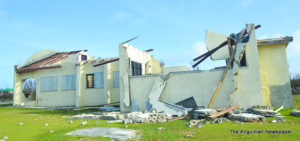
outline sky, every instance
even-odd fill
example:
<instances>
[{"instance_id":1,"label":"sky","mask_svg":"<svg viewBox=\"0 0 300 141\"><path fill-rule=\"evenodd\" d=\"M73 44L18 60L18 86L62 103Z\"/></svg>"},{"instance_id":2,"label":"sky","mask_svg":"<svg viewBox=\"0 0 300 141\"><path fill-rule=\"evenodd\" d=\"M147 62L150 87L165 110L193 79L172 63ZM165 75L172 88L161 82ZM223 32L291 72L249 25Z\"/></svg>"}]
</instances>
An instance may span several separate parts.
<instances>
[{"instance_id":1,"label":"sky","mask_svg":"<svg viewBox=\"0 0 300 141\"><path fill-rule=\"evenodd\" d=\"M229 0L223 1L209 0L110 0L28 0L0 0L0 47L1 51L0 60L0 88L13 87L14 65L18 64L22 65L31 55L41 50L48 49L60 51L70 51L83 49L87 49L90 56L99 57L118 57L118 44L136 36L139 38L129 43L140 50L155 49L151 54L158 60L164 62L166 66L180 66L182 65L191 66L193 63L192 59L207 51L205 45L205 37L206 29L228 35L232 33L238 33L248 23L260 24L262 27L256 31L257 39L272 38L284 36L293 36L294 41L287 46L287 54L289 66L289 71L293 74L300 73L300 1L296 0ZM209 69L225 63L222 61L212 61L208 59L199 65L199 69Z\"/></svg>"}]
</instances>

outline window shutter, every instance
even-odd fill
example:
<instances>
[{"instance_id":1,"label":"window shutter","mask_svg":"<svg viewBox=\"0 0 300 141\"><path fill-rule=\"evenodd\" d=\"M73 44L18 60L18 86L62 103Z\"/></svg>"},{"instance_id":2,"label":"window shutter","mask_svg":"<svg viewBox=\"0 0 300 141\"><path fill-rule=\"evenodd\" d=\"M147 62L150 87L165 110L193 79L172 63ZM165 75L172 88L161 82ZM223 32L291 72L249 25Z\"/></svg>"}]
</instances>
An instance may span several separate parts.
<instances>
[{"instance_id":1,"label":"window shutter","mask_svg":"<svg viewBox=\"0 0 300 141\"><path fill-rule=\"evenodd\" d=\"M41 80L40 83L40 91L44 92L47 91L56 91L57 89L57 77L43 77L39 80Z\"/></svg>"},{"instance_id":2,"label":"window shutter","mask_svg":"<svg viewBox=\"0 0 300 141\"><path fill-rule=\"evenodd\" d=\"M97 88L104 88L104 77L102 76L104 76L103 72L98 72L94 74L94 87Z\"/></svg>"},{"instance_id":3,"label":"window shutter","mask_svg":"<svg viewBox=\"0 0 300 141\"><path fill-rule=\"evenodd\" d=\"M63 77L62 75L61 82L61 90L67 90L67 77L65 74Z\"/></svg>"}]
</instances>

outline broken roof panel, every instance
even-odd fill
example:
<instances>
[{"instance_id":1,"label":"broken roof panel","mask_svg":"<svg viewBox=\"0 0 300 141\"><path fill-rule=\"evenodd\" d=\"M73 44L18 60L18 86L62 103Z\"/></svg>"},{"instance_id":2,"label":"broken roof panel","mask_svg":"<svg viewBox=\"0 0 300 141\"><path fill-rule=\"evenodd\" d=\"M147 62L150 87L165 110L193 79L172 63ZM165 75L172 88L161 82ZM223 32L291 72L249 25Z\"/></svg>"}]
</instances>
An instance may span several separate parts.
<instances>
[{"instance_id":1,"label":"broken roof panel","mask_svg":"<svg viewBox=\"0 0 300 141\"><path fill-rule=\"evenodd\" d=\"M209 51L214 49L225 41L227 40L227 36L222 34L207 30L206 35L206 44L208 51ZM212 60L223 60L229 58L229 52L228 45L225 46L221 48L210 56Z\"/></svg>"},{"instance_id":2,"label":"broken roof panel","mask_svg":"<svg viewBox=\"0 0 300 141\"><path fill-rule=\"evenodd\" d=\"M50 56L35 62L16 69L16 72L19 73L25 72L29 72L42 69L48 69L58 68L62 67L59 65L55 65L53 64L64 59L68 57L68 55L75 54L79 52L81 52L81 50L77 50L79 51L63 52L59 52L54 54Z\"/></svg>"}]
</instances>

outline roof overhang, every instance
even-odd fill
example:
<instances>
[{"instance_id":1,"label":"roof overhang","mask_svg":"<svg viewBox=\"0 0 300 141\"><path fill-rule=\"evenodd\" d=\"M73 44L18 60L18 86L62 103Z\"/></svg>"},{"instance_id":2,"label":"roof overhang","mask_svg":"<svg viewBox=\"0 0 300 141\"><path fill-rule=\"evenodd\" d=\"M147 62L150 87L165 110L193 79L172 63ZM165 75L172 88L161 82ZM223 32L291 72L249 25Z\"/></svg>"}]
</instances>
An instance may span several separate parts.
<instances>
[{"instance_id":1,"label":"roof overhang","mask_svg":"<svg viewBox=\"0 0 300 141\"><path fill-rule=\"evenodd\" d=\"M276 38L266 39L261 40L257 40L257 44L258 46L267 45L281 44L285 44L287 45L288 43L293 41L293 37L289 36L285 36L287 37Z\"/></svg>"}]
</instances>

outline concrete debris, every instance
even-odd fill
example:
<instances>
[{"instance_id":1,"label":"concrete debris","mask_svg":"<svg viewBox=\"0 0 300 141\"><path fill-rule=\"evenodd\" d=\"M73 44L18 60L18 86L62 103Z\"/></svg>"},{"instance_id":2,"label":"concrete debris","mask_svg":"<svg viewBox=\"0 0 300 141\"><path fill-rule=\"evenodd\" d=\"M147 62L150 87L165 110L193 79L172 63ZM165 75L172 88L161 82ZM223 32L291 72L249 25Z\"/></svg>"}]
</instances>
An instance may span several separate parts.
<instances>
[{"instance_id":1,"label":"concrete debris","mask_svg":"<svg viewBox=\"0 0 300 141\"><path fill-rule=\"evenodd\" d=\"M73 122L74 121L69 121L69 124L72 124Z\"/></svg>"},{"instance_id":2,"label":"concrete debris","mask_svg":"<svg viewBox=\"0 0 300 141\"><path fill-rule=\"evenodd\" d=\"M111 121L107 121L107 123L122 123L122 120L109 120Z\"/></svg>"},{"instance_id":3,"label":"concrete debris","mask_svg":"<svg viewBox=\"0 0 300 141\"><path fill-rule=\"evenodd\" d=\"M51 133L55 132L51 130L50 133Z\"/></svg>"},{"instance_id":4,"label":"concrete debris","mask_svg":"<svg viewBox=\"0 0 300 141\"><path fill-rule=\"evenodd\" d=\"M22 126L24 124L21 122L18 124Z\"/></svg>"},{"instance_id":5,"label":"concrete debris","mask_svg":"<svg viewBox=\"0 0 300 141\"><path fill-rule=\"evenodd\" d=\"M217 113L217 110L215 109L197 109L199 110L194 110L194 116L193 114L194 118L194 119L198 119L200 117L205 117L210 116Z\"/></svg>"},{"instance_id":6,"label":"concrete debris","mask_svg":"<svg viewBox=\"0 0 300 141\"><path fill-rule=\"evenodd\" d=\"M273 123L277 123L277 120L272 120L271 122Z\"/></svg>"},{"instance_id":7,"label":"concrete debris","mask_svg":"<svg viewBox=\"0 0 300 141\"><path fill-rule=\"evenodd\" d=\"M277 116L276 119L277 122L285 122L285 117L283 116Z\"/></svg>"},{"instance_id":8,"label":"concrete debris","mask_svg":"<svg viewBox=\"0 0 300 141\"><path fill-rule=\"evenodd\" d=\"M71 117L70 116L68 120L116 120L117 118L117 114L115 113L109 113L106 115L98 115L90 114L86 114L76 115Z\"/></svg>"},{"instance_id":9,"label":"concrete debris","mask_svg":"<svg viewBox=\"0 0 300 141\"><path fill-rule=\"evenodd\" d=\"M160 127L156 129L158 130L162 131L160 130L165 130L165 128L164 127Z\"/></svg>"},{"instance_id":10,"label":"concrete debris","mask_svg":"<svg viewBox=\"0 0 300 141\"><path fill-rule=\"evenodd\" d=\"M290 115L300 117L300 111L296 110L294 110L290 112Z\"/></svg>"},{"instance_id":11,"label":"concrete debris","mask_svg":"<svg viewBox=\"0 0 300 141\"><path fill-rule=\"evenodd\" d=\"M150 113L149 113L136 112L128 113L124 115L123 124L134 123L142 123L155 122L160 123L167 122L167 120L172 118L173 117L169 114L161 113L157 113L154 111Z\"/></svg>"},{"instance_id":12,"label":"concrete debris","mask_svg":"<svg viewBox=\"0 0 300 141\"><path fill-rule=\"evenodd\" d=\"M191 138L194 134L194 132L192 132L192 133L185 136L187 138Z\"/></svg>"},{"instance_id":13,"label":"concrete debris","mask_svg":"<svg viewBox=\"0 0 300 141\"><path fill-rule=\"evenodd\" d=\"M252 109L252 112L251 113L263 116L268 117L275 117L278 113L278 112L271 110L264 110L256 109Z\"/></svg>"},{"instance_id":14,"label":"concrete debris","mask_svg":"<svg viewBox=\"0 0 300 141\"><path fill-rule=\"evenodd\" d=\"M284 106L282 106L276 110L274 111L278 112L284 108Z\"/></svg>"},{"instance_id":15,"label":"concrete debris","mask_svg":"<svg viewBox=\"0 0 300 141\"><path fill-rule=\"evenodd\" d=\"M223 122L222 118L215 118L212 123L222 123Z\"/></svg>"},{"instance_id":16,"label":"concrete debris","mask_svg":"<svg viewBox=\"0 0 300 141\"><path fill-rule=\"evenodd\" d=\"M198 123L196 126L196 128L201 128L202 127L202 123Z\"/></svg>"},{"instance_id":17,"label":"concrete debris","mask_svg":"<svg viewBox=\"0 0 300 141\"><path fill-rule=\"evenodd\" d=\"M6 136L2 136L1 140L2 139L4 140L7 139L9 138Z\"/></svg>"},{"instance_id":18,"label":"concrete debris","mask_svg":"<svg viewBox=\"0 0 300 141\"><path fill-rule=\"evenodd\" d=\"M85 122L81 122L80 125L86 125L87 123L87 121L83 121Z\"/></svg>"},{"instance_id":19,"label":"concrete debris","mask_svg":"<svg viewBox=\"0 0 300 141\"><path fill-rule=\"evenodd\" d=\"M118 140L123 141L133 138L137 138L138 136L136 131L135 130L127 129L116 128L102 127L97 127L99 128L95 128L83 129L79 130L68 133L66 134L69 135L74 135L85 136L94 137L99 136L108 137L114 140Z\"/></svg>"},{"instance_id":20,"label":"concrete debris","mask_svg":"<svg viewBox=\"0 0 300 141\"><path fill-rule=\"evenodd\" d=\"M46 123L43 125L47 127L48 125L48 123Z\"/></svg>"},{"instance_id":21,"label":"concrete debris","mask_svg":"<svg viewBox=\"0 0 300 141\"><path fill-rule=\"evenodd\" d=\"M261 122L265 121L265 117L260 115L258 115L247 113L244 113L240 114L233 114L231 117L232 120L236 120L244 122L248 122L261 121Z\"/></svg>"}]
</instances>

